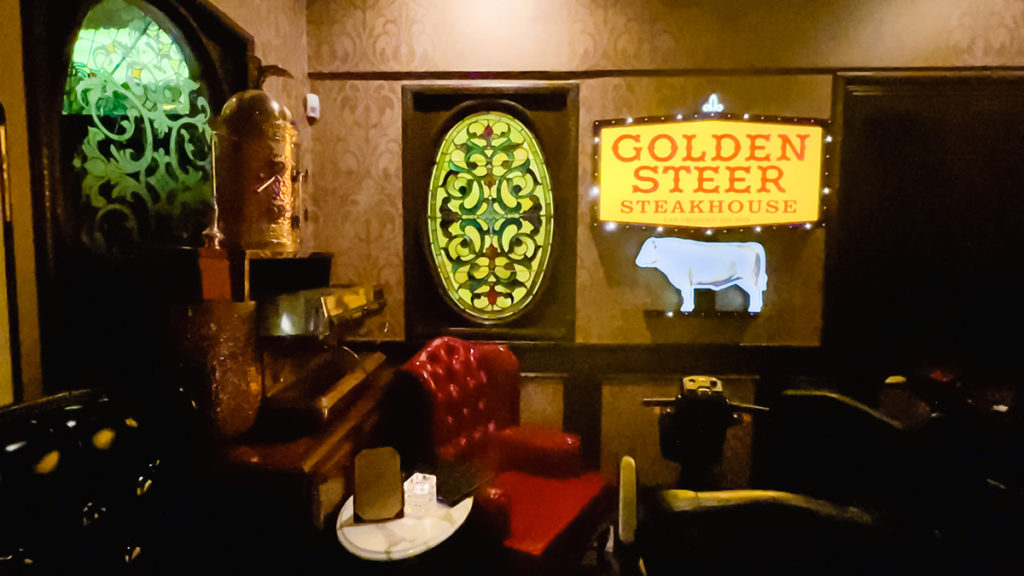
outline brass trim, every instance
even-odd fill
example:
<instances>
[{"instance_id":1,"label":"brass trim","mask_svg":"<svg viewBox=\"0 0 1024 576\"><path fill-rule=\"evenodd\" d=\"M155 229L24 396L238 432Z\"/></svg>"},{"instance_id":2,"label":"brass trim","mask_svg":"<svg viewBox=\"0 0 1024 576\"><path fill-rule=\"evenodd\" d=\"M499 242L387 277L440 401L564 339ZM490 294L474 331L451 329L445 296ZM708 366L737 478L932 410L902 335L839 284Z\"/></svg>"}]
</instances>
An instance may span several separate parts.
<instances>
[{"instance_id":1,"label":"brass trim","mask_svg":"<svg viewBox=\"0 0 1024 576\"><path fill-rule=\"evenodd\" d=\"M12 222L13 208L8 178L8 174L9 168L7 150L5 125L0 121L0 212L2 212L2 222L7 223Z\"/></svg>"}]
</instances>

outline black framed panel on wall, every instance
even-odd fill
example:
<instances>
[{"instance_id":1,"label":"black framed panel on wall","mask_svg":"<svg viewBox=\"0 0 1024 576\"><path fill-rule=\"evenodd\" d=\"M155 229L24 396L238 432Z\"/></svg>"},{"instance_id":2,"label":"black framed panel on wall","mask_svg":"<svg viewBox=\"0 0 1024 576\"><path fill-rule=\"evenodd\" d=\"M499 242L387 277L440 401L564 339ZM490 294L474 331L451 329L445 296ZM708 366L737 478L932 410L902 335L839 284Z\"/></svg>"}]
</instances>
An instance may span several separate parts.
<instances>
[{"instance_id":1,"label":"black framed panel on wall","mask_svg":"<svg viewBox=\"0 0 1024 576\"><path fill-rule=\"evenodd\" d=\"M1011 334L1022 325L1024 314L1012 282L1020 263L1020 231L1024 221L1024 162L1020 162L1024 147L1024 74L1011 72L966 73L872 74L840 77L842 130L840 220L828 266L827 337L832 347L845 352L852 364L875 365L882 369L943 367L960 372L1017 374L1017 344Z\"/></svg>"},{"instance_id":2,"label":"black framed panel on wall","mask_svg":"<svg viewBox=\"0 0 1024 576\"><path fill-rule=\"evenodd\" d=\"M406 332L408 340L426 340L440 334L501 340L542 341L570 341L574 340L578 169L578 84L557 82L504 85L410 85L403 87L403 197Z\"/></svg>"}]
</instances>

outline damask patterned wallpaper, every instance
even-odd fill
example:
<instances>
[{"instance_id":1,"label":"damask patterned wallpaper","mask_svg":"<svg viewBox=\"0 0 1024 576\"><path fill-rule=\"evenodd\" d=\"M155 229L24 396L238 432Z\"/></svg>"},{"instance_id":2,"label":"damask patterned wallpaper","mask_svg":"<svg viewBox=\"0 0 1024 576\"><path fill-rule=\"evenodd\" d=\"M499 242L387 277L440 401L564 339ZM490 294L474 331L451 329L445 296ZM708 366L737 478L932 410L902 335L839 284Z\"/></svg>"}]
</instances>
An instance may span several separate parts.
<instances>
[{"instance_id":1,"label":"damask patterned wallpaper","mask_svg":"<svg viewBox=\"0 0 1024 576\"><path fill-rule=\"evenodd\" d=\"M386 338L401 338L404 333L402 310L404 306L401 153L401 81L313 80L311 89L320 95L325 117L314 128L315 162L318 176L310 202L317 217L311 224L318 249L334 252L335 282L378 282L384 285L388 303L382 318L388 325ZM592 122L598 119L673 113L681 108L694 111L708 94L715 91L726 96L728 109L745 112L825 118L829 117L831 77L817 76L612 78L581 81L579 197L579 227L577 235L577 342L651 342L642 310L652 297L642 286L610 280L599 259L586 191L593 185ZM820 324L820 301L806 302L805 315L793 320L798 331L783 336L764 333L763 323L738 336L741 341L815 345ZM820 238L812 251L820 261L822 246ZM820 265L816 275L806 281L820 286ZM408 288L434 290L433 285Z\"/></svg>"},{"instance_id":2,"label":"damask patterned wallpaper","mask_svg":"<svg viewBox=\"0 0 1024 576\"><path fill-rule=\"evenodd\" d=\"M334 253L332 281L344 283L380 283L384 288L386 306L381 314L371 318L364 330L368 337L399 339L404 337L404 301L401 120L402 113L401 84L397 82L373 81L312 81L312 90L320 96L324 116L314 128L314 165L317 174L314 193L309 196L311 217L307 225L317 249Z\"/></svg>"},{"instance_id":3,"label":"damask patterned wallpaper","mask_svg":"<svg viewBox=\"0 0 1024 576\"><path fill-rule=\"evenodd\" d=\"M302 115L301 97L308 86L306 0L215 0L213 4L232 20L253 36L256 54L264 65L278 65L292 74L293 79L271 78L264 87L269 92L284 103L295 114Z\"/></svg>"},{"instance_id":4,"label":"damask patterned wallpaper","mask_svg":"<svg viewBox=\"0 0 1024 576\"><path fill-rule=\"evenodd\" d=\"M263 62L281 65L297 75L294 81L271 81L266 88L301 115L301 95L308 89L320 95L324 117L311 129L300 123L312 178L306 196L309 219L304 224L303 245L334 252L334 282L382 282L389 304L382 316L366 328L369 338L404 338L401 188L401 90L403 74L416 73L415 82L429 81L432 73L492 71L580 74L580 192L577 269L577 340L583 342L648 342L652 337L638 308L620 304L651 298L638 287L612 282L602 267L593 235L586 192L592 183L591 124L597 119L661 114L694 108L711 92L722 94L730 111L828 118L832 69L1004 66L1024 64L1024 0L948 0L939 7L931 0L869 0L838 3L798 0L775 4L743 0L537 0L509 3L457 0L290 0L286 2L216 0L216 4L252 33ZM781 343L813 343L818 332L813 305L795 333ZM749 331L739 335L742 341L778 341L780 336ZM692 74L701 70L740 71L724 75Z\"/></svg>"},{"instance_id":5,"label":"damask patterned wallpaper","mask_svg":"<svg viewBox=\"0 0 1024 576\"><path fill-rule=\"evenodd\" d=\"M712 0L526 0L512 3L458 0L307 0L309 31L309 69L314 72L367 71L397 71L701 69L976 66L1024 64L1024 41L1020 32L1024 16L1022 0L861 0L856 2Z\"/></svg>"}]
</instances>

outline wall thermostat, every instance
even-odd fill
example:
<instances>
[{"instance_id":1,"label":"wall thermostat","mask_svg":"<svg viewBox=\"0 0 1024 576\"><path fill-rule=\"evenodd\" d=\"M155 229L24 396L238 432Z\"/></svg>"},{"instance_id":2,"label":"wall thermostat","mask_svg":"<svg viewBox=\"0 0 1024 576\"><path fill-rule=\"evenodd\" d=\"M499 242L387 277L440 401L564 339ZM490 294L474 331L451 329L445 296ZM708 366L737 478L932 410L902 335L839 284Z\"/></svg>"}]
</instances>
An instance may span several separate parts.
<instances>
[{"instance_id":1,"label":"wall thermostat","mask_svg":"<svg viewBox=\"0 0 1024 576\"><path fill-rule=\"evenodd\" d=\"M304 101L305 113L308 121L311 125L320 118L321 111L319 98L317 94L310 93L305 95Z\"/></svg>"}]
</instances>

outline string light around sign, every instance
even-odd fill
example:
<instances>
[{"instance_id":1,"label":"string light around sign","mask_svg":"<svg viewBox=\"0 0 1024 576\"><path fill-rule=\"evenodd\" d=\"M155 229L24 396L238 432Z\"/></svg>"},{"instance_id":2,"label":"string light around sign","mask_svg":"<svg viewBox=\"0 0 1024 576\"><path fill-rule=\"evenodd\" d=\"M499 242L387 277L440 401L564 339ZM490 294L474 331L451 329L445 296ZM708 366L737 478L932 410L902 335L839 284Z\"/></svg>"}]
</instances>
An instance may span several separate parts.
<instances>
[{"instance_id":1,"label":"string light around sign","mask_svg":"<svg viewBox=\"0 0 1024 576\"><path fill-rule=\"evenodd\" d=\"M716 119L782 123L791 122L820 126L824 132L822 139L822 169L819 208L819 216L816 221L781 224L734 227L711 227L675 226L642 224L610 221L601 222L594 216L593 227L600 225L606 233L635 229L646 230L653 227L656 232L677 234L684 232L709 236L719 233L726 234L730 232L741 233L749 230L755 233L760 233L765 230L812 230L826 227L826 214L830 207L830 197L834 197L835 187L831 182L832 147L835 139L828 131L830 121L814 118L773 116L744 113L738 118L733 114L725 112L725 106L716 92L711 94L700 106L700 112L690 115L680 112L670 115L635 117L594 121L593 125L596 133L593 139L594 151L594 170L592 174L594 184L590 188L589 196L592 200L600 197L600 191L598 166L600 159L601 128L608 126L641 124L662 122Z\"/></svg>"}]
</instances>

